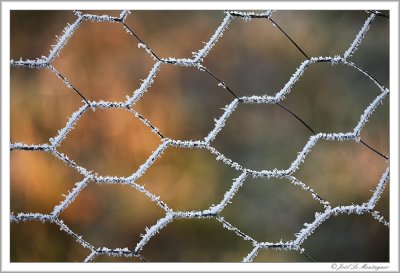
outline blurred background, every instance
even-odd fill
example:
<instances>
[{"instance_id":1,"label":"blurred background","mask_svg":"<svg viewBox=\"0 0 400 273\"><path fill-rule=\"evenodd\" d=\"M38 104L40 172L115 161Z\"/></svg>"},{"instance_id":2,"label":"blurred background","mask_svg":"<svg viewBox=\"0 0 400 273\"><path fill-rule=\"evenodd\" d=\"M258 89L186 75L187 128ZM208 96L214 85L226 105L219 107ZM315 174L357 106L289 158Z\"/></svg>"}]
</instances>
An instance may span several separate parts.
<instances>
[{"instance_id":1,"label":"blurred background","mask_svg":"<svg viewBox=\"0 0 400 273\"><path fill-rule=\"evenodd\" d=\"M83 22L53 64L88 100L122 101L137 89L155 62L119 24ZM305 58L278 29L265 19L246 21L236 17L203 63L240 96L274 94L282 88ZM158 127L163 135L176 139L202 139L214 126L214 119L223 114L222 108L234 99L213 78L197 69L163 65L153 84L133 108ZM59 149L82 166L102 175L130 176L162 142L142 122L125 110L99 110L86 112ZM246 167L258 170L288 167L309 139L310 133L301 123L276 105L239 105L211 146ZM101 185L92 183L88 186L60 216L71 229L95 246L134 248L143 232L164 215L163 211L138 192L126 185ZM317 132L351 132L364 110L379 93L378 88L362 74L344 65L312 64L282 103L303 119ZM292 240L305 222L313 222L315 212L323 212L323 207L308 194L286 180L248 178L229 205L221 212L225 219L256 240L273 242ZM215 159L213 155L204 150L190 150L170 147L138 181L176 210L204 209L219 202L239 173ZM367 201L389 163L360 143L319 141L294 176L315 189L320 196L334 205L360 204ZM81 99L50 71L11 68L11 141L32 144L46 143L67 121L69 116L82 105ZM145 246L142 255L152 262L239 262L251 251L252 245L224 228L214 219L174 220ZM207 42L226 15L221 11L136 11L128 16L126 23L161 57L189 58ZM389 229L369 216L346 216L331 217L303 245L309 255L319 262L383 262L389 260ZM11 156L11 212L50 212L82 177L51 155L41 152L12 151ZM369 15L363 11L276 11L272 17L309 56L331 56L344 53ZM90 253L53 224L36 222L11 224L11 262L65 262L81 261ZM71 11L11 11L11 56L14 60L46 56L67 23L73 23L76 18ZM386 87L389 83L389 23L385 18L378 17L351 60L374 76ZM384 154L389 155L389 100L385 99L360 134L364 141ZM264 250L256 257L255 262L309 262L305 257L295 252ZM376 208L389 220L389 187L386 188ZM136 258L117 258L100 256L94 262L138 262ZM87 11L96 14L119 15L120 11Z\"/></svg>"}]
</instances>

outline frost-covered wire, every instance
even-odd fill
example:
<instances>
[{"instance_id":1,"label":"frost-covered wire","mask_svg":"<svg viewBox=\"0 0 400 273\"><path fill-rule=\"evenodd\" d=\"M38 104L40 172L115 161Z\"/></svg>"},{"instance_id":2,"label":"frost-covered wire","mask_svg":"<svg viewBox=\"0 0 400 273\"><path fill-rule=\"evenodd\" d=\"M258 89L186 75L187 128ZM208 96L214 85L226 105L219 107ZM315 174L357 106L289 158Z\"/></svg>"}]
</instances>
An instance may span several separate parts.
<instances>
[{"instance_id":1,"label":"frost-covered wire","mask_svg":"<svg viewBox=\"0 0 400 273\"><path fill-rule=\"evenodd\" d=\"M205 46L196 53L194 53L194 62L202 62L203 60L217 42L219 38L223 35L224 31L228 28L228 26L231 21L232 17L230 13L226 11L226 15L224 19L213 35L210 39L205 45Z\"/></svg>"},{"instance_id":2,"label":"frost-covered wire","mask_svg":"<svg viewBox=\"0 0 400 273\"><path fill-rule=\"evenodd\" d=\"M374 112L389 94L389 90L367 71L348 60L355 53L377 16L386 17L378 11L369 11L369 15L350 46L343 55L310 57L279 27L279 28L306 57L282 88L273 95L251 96L239 96L218 76L203 64L204 59L222 37L232 20L236 18L244 19L244 22L254 19L266 19L273 23L277 23L271 19L273 11L260 12L226 11L223 19L208 41L190 58L159 57L156 53L125 21L131 12L123 10L118 17L90 14L79 11L73 11L77 19L71 24L67 24L62 34L51 48L48 55L32 60L10 60L10 67L24 67L38 69L47 68L62 80L64 84L82 97L85 103L71 114L65 126L45 143L40 144L10 143L10 151L39 151L49 153L84 177L65 195L65 199L55 206L50 214L36 212L10 214L10 222L38 221L55 224L64 232L73 238L83 247L89 249L91 253L83 260L88 263L101 255L135 257L148 261L140 253L153 237L176 219L216 219L222 227L253 244L253 249L243 258L243 262L251 262L261 249L296 251L310 258L301 246L325 220L340 214L369 214L377 221L387 226L390 224L375 207L382 194L389 179L389 167L382 175L370 199L361 204L342 205L334 207L312 188L295 177L295 172L320 140L337 141L352 141L359 142L362 130ZM278 104L290 94L292 88L308 68L317 63L347 66L359 72L378 87L379 91L376 97L365 109L355 127L350 132L323 133L312 130L313 134L286 169L258 170L248 168L229 158L213 147L213 142L224 127L233 112L242 104ZM148 74L139 87L124 101L90 101L51 64L60 53L83 21L117 23L137 40L139 47L144 49L155 62ZM153 124L135 109L135 105L149 89L163 65L176 65L184 67L194 67L214 78L220 87L227 90L234 98L223 110L222 116L215 120L214 128L199 140L188 140L172 139L165 135ZM103 176L96 174L75 162L66 155L57 150L89 108L102 110L122 109L129 112L160 137L160 144L140 166L129 177ZM165 216L157 220L150 228L146 228L139 242L129 242L130 247L110 248L103 246L96 247L72 230L58 217L90 183L107 184L124 184L141 193L165 211ZM253 177L278 178L280 183L290 183L306 192L323 206L323 211L315 213L315 220L311 223L305 223L303 228L295 234L293 240L282 242L257 241L224 219L221 215L224 209L235 197L249 176ZM167 203L137 182L163 153L169 146L187 149L203 149L213 155L216 161L220 161L231 168L240 171L240 175L236 178L217 204L195 211L175 211L169 207Z\"/></svg>"},{"instance_id":3,"label":"frost-covered wire","mask_svg":"<svg viewBox=\"0 0 400 273\"><path fill-rule=\"evenodd\" d=\"M357 35L351 45L346 51L344 54L344 59L347 59L352 56L357 49L357 48L361 43L366 34L374 20L376 16L376 14L375 13L371 13L371 14L364 23L363 27L362 27Z\"/></svg>"}]
</instances>

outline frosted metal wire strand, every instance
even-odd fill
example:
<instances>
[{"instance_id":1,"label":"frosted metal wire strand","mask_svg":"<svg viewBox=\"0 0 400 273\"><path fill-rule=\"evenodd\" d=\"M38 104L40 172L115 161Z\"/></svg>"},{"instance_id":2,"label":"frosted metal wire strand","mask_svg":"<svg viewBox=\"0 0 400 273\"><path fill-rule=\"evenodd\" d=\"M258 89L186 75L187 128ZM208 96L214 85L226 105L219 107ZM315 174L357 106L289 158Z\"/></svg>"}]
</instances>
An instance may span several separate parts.
<instances>
[{"instance_id":1,"label":"frosted metal wire strand","mask_svg":"<svg viewBox=\"0 0 400 273\"><path fill-rule=\"evenodd\" d=\"M315 135L317 133L310 127L311 126L307 123L297 115L294 113L289 109L282 104L278 102L276 104L278 105L293 116L299 121L309 130ZM359 141L362 144L366 147L380 156L387 160L389 159L388 157L372 147L360 138Z\"/></svg>"},{"instance_id":2,"label":"frosted metal wire strand","mask_svg":"<svg viewBox=\"0 0 400 273\"><path fill-rule=\"evenodd\" d=\"M222 80L214 73L209 69L204 66L199 64L211 49L217 41L219 37L221 37L223 32L227 27L229 23L230 15L228 12L227 15L222 23L205 47L195 54L195 57L192 59L179 59L179 60L172 58L163 59L158 56L155 51L150 48L131 28L124 23L123 24L128 33L134 36L140 43L138 44L139 48L143 48L152 56L154 60L164 64L172 64L186 66L197 66L200 70L205 72L218 81L219 85L228 91L232 95L236 98L239 99L239 98L233 90L227 86L227 84Z\"/></svg>"},{"instance_id":3,"label":"frosted metal wire strand","mask_svg":"<svg viewBox=\"0 0 400 273\"><path fill-rule=\"evenodd\" d=\"M365 35L369 29L374 20L376 16L376 15L373 11L370 16L368 18L364 23L364 24L355 38L351 45L346 51L344 54L344 59L346 59L352 56L357 49L357 48L361 43Z\"/></svg>"},{"instance_id":4,"label":"frosted metal wire strand","mask_svg":"<svg viewBox=\"0 0 400 273\"><path fill-rule=\"evenodd\" d=\"M284 244L282 242L276 243L265 242L256 244L252 251L245 257L244 257L243 261L247 262L251 262L257 255L259 250L261 249L261 245L281 244L281 249L301 249L300 247L305 240L312 235L315 230L324 222L330 218L338 215L345 214L357 214L355 215L371 214L373 218L382 223L388 226L388 222L378 213L380 212L373 211L377 201L381 195L384 187L388 180L389 176L389 167L383 174L378 184L378 185L368 203L366 203L359 205L346 205L338 206L333 208L329 207L326 207L325 211L315 213L315 220L311 223L304 223L304 228L299 231L296 235L296 239L292 241L288 242Z\"/></svg>"},{"instance_id":5,"label":"frosted metal wire strand","mask_svg":"<svg viewBox=\"0 0 400 273\"><path fill-rule=\"evenodd\" d=\"M122 11L119 17L104 15L85 14L79 11L73 11L77 18L75 22L65 27L63 35L59 37L47 56L31 60L10 61L10 67L25 67L39 69L48 68L86 102L70 116L65 126L47 143L40 144L10 143L10 151L40 151L49 153L83 176L83 179L79 182L65 195L65 199L55 206L50 214L36 213L10 213L10 221L17 223L23 221L39 221L53 223L59 226L60 230L72 237L81 245L92 251L83 261L88 262L100 255L137 257L144 261L149 261L139 253L155 235L176 219L216 219L225 229L234 233L239 237L252 243L254 248L244 257L243 261L252 261L261 249L290 250L299 252L310 260L315 261L302 247L303 242L325 221L331 217L341 214L369 214L377 221L389 227L389 222L374 208L382 195L389 178L389 167L384 173L378 183L370 199L365 203L357 205L341 205L334 208L313 189L299 180L293 175L319 140L360 142L387 159L387 157L360 139L362 129L377 108L389 94L389 89L385 88L375 77L348 59L353 55L374 22L375 16L387 17L379 11L369 11L369 16L349 47L342 56L309 57L287 33L271 19L272 11L259 13L235 11L225 11L223 20L214 33L201 49L193 53L193 57L177 59L172 57L160 58L125 22L130 11ZM156 62L140 86L123 102L95 101L88 101L51 63L61 52L63 48L83 21L118 23L132 36L139 41L138 46L144 49ZM274 23L290 41L307 59L297 68L283 88L271 96L246 96L240 97L225 83L223 79L201 63L223 35L234 18L242 19L246 22L253 19L267 19ZM154 81L162 65L177 65L185 67L195 67L207 73L217 81L219 86L225 89L232 95L233 99L225 108L221 116L215 120L214 128L201 140L184 140L172 139L161 133L157 127L133 108L135 104L149 88ZM97 109L123 109L128 111L160 137L161 143L137 170L127 177L105 176L98 175L78 164L57 149L62 143L89 107L93 110ZM240 103L255 104L276 104L290 114L310 130L313 134L297 156L286 169L260 170L249 169L230 159L213 147L212 143L224 127L226 122ZM165 215L149 228L145 228L145 232L139 242L132 244L133 249L119 248L95 247L73 231L58 217L90 183L119 184L127 185L140 192L165 211ZM377 86L380 91L378 95L363 112L357 124L350 132L326 133L318 132L281 102L290 94L292 86L302 77L305 70L315 63L339 64L348 66L358 71ZM276 178L286 180L309 194L323 206L324 211L315 213L315 220L311 223L304 223L305 227L298 232L293 240L286 242L258 242L224 219L220 214L234 198L248 177L257 177ZM190 149L204 149L214 155L215 159L240 172L218 203L202 210L192 211L174 211L161 199L136 182L147 171L169 146Z\"/></svg>"},{"instance_id":6,"label":"frosted metal wire strand","mask_svg":"<svg viewBox=\"0 0 400 273\"><path fill-rule=\"evenodd\" d=\"M240 17L245 20L248 20L256 18L262 18L269 19L274 11L272 10L267 10L269 11L257 13L253 12L234 11L227 11L229 14L235 17Z\"/></svg>"},{"instance_id":7,"label":"frosted metal wire strand","mask_svg":"<svg viewBox=\"0 0 400 273\"><path fill-rule=\"evenodd\" d=\"M370 13L372 13L376 15L377 16L382 17L388 20L391 18L387 15L379 11L372 10L368 10L365 12Z\"/></svg>"}]
</instances>

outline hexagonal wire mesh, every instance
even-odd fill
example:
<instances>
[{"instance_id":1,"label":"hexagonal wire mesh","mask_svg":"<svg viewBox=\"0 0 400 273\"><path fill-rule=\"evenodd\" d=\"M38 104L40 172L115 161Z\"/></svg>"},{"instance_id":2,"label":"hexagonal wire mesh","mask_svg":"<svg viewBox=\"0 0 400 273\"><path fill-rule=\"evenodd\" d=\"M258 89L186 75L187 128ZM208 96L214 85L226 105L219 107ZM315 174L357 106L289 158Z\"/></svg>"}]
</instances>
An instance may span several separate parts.
<instances>
[{"instance_id":1,"label":"hexagonal wire mesh","mask_svg":"<svg viewBox=\"0 0 400 273\"><path fill-rule=\"evenodd\" d=\"M388 255L388 137L388 90L383 83L388 84L388 15L378 11L279 11L253 12L227 11L167 11L109 12L105 15L94 11L11 11L11 56L39 55L47 45L45 41L69 21L48 55L35 59L11 60L11 79L11 261L108 261L105 257L112 257L114 261L314 261L388 261ZM187 58L205 40L204 46Z\"/></svg>"}]
</instances>

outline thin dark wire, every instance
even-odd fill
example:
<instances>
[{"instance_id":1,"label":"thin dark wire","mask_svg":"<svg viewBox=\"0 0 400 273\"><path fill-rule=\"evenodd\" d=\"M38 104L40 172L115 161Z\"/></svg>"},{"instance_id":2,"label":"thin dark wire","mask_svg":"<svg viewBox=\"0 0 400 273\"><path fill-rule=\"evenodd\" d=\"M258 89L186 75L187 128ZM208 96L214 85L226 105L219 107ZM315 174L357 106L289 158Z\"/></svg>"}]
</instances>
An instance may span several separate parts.
<instances>
[{"instance_id":1,"label":"thin dark wire","mask_svg":"<svg viewBox=\"0 0 400 273\"><path fill-rule=\"evenodd\" d=\"M148 260L140 254L136 254L140 259L146 262L149 262L149 260Z\"/></svg>"},{"instance_id":2,"label":"thin dark wire","mask_svg":"<svg viewBox=\"0 0 400 273\"><path fill-rule=\"evenodd\" d=\"M36 147L28 146L23 146L21 147L17 147L19 148L13 147L12 148L11 146L10 151L18 150L25 151L43 151L47 152L48 147L42 146L37 147L35 146Z\"/></svg>"},{"instance_id":3,"label":"thin dark wire","mask_svg":"<svg viewBox=\"0 0 400 273\"><path fill-rule=\"evenodd\" d=\"M305 126L315 135L316 133L308 124L297 115L290 110L282 104L278 102L275 103L293 116ZM360 140L360 142L372 151L379 155L387 160L389 159L389 158L379 151L372 147L362 140Z\"/></svg>"},{"instance_id":4,"label":"thin dark wire","mask_svg":"<svg viewBox=\"0 0 400 273\"><path fill-rule=\"evenodd\" d=\"M89 102L77 88L70 83L71 84L69 84L74 91L90 106L90 103ZM57 76L61 78L64 82L68 82L64 76L57 71L52 69L51 70L57 74Z\"/></svg>"},{"instance_id":5,"label":"thin dark wire","mask_svg":"<svg viewBox=\"0 0 400 273\"><path fill-rule=\"evenodd\" d=\"M271 18L267 18L277 27L278 27L278 28L296 47L309 61L310 58L297 44L281 27Z\"/></svg>"},{"instance_id":6,"label":"thin dark wire","mask_svg":"<svg viewBox=\"0 0 400 273\"><path fill-rule=\"evenodd\" d=\"M204 71L210 75L216 80L224 86L234 97L240 101L241 101L241 100L236 93L231 90L225 83L212 72L207 68L203 66L202 65L200 69Z\"/></svg>"},{"instance_id":7,"label":"thin dark wire","mask_svg":"<svg viewBox=\"0 0 400 273\"><path fill-rule=\"evenodd\" d=\"M242 101L237 94L226 85L224 81L223 81L207 68L203 66L201 69L210 75L227 89L230 94L240 101ZM145 45L153 56L159 61L163 62L163 60L149 47L147 45L131 28L121 21L121 22L130 32L138 41ZM307 59L311 59L308 56L297 44L272 18L268 18L296 47ZM293 116L315 135L316 133L307 123L294 113L282 104L278 102L276 104L282 108ZM366 143L360 139L360 142L368 148L387 160L390 159L389 158ZM84 96L72 85L73 90L81 96L85 100L88 105L90 105ZM378 16L383 16L381 17L390 18L381 13L377 13L373 11L368 11ZM382 86L382 84L372 75L365 71L365 73L373 79ZM161 138L165 138L159 131L156 132ZM57 73L60 77L64 79L64 77L59 73ZM362 69L357 66L354 64L355 68ZM328 62L330 60L325 60Z\"/></svg>"},{"instance_id":8,"label":"thin dark wire","mask_svg":"<svg viewBox=\"0 0 400 273\"><path fill-rule=\"evenodd\" d=\"M300 252L311 261L314 262L315 262L317 261L304 251Z\"/></svg>"},{"instance_id":9,"label":"thin dark wire","mask_svg":"<svg viewBox=\"0 0 400 273\"><path fill-rule=\"evenodd\" d=\"M298 120L305 126L313 133L314 136L316 133L309 125L298 116L282 104L278 102L275 103L282 108L293 116Z\"/></svg>"},{"instance_id":10,"label":"thin dark wire","mask_svg":"<svg viewBox=\"0 0 400 273\"><path fill-rule=\"evenodd\" d=\"M372 79L379 85L383 88L384 87L382 83L379 81L373 76L368 72L360 67L353 63L350 64L361 72L364 73ZM328 59L324 59L316 60L316 62L321 63L327 63L332 62L332 59L330 58L326 58Z\"/></svg>"},{"instance_id":11,"label":"thin dark wire","mask_svg":"<svg viewBox=\"0 0 400 273\"><path fill-rule=\"evenodd\" d=\"M158 136L162 139L164 139L165 138L163 134L161 134L157 128L149 122L147 122L147 123L154 132L157 133ZM136 113L140 119L145 121L146 120L140 113L136 112ZM132 108L127 108L130 109Z\"/></svg>"},{"instance_id":12,"label":"thin dark wire","mask_svg":"<svg viewBox=\"0 0 400 273\"><path fill-rule=\"evenodd\" d=\"M246 240L250 240L254 243L256 243L256 241L241 231L237 229L234 231L243 238L246 238ZM231 228L233 228L233 226L228 222L224 219L222 219L222 223L227 226Z\"/></svg>"},{"instance_id":13,"label":"thin dark wire","mask_svg":"<svg viewBox=\"0 0 400 273\"><path fill-rule=\"evenodd\" d=\"M239 14L234 11L228 11L230 15L235 16L233 17L249 18L247 17L254 18L267 18L271 15L263 14L265 15L255 14L249 14L243 15Z\"/></svg>"},{"instance_id":14,"label":"thin dark wire","mask_svg":"<svg viewBox=\"0 0 400 273\"><path fill-rule=\"evenodd\" d=\"M141 43L145 45L150 52L158 61L163 62L153 50L138 36L129 26L124 23L126 22L121 22L128 31Z\"/></svg>"},{"instance_id":15,"label":"thin dark wire","mask_svg":"<svg viewBox=\"0 0 400 273\"><path fill-rule=\"evenodd\" d=\"M308 56L296 43L272 18L267 18L286 36L307 59L311 59ZM314 135L316 134L314 130L304 121L298 116L282 104L278 102L276 104L292 115L311 131ZM373 151L387 160L389 159L389 158L366 143L364 141L360 140L360 142L368 148ZM388 19L390 18L382 13L378 13L374 11L367 11L372 13L376 14L375 15L384 17ZM366 74L378 83L378 84L382 86L382 84L373 76L369 73L363 70ZM361 70L361 68L360 68L354 64L355 67ZM329 62L329 59L325 61Z\"/></svg>"},{"instance_id":16,"label":"thin dark wire","mask_svg":"<svg viewBox=\"0 0 400 273\"><path fill-rule=\"evenodd\" d=\"M125 24L125 22L120 21L128 30L140 43L144 44L153 56L159 61L165 63L165 62L170 63L167 61L163 60L143 41L130 27ZM201 71L202 70L206 72L210 75L216 80L224 86L234 97L240 101L240 99L224 82L206 67L201 67ZM165 138L160 134L159 133L160 137Z\"/></svg>"},{"instance_id":17,"label":"thin dark wire","mask_svg":"<svg viewBox=\"0 0 400 273\"><path fill-rule=\"evenodd\" d=\"M78 168L77 164L70 159L65 157L64 156L62 160L64 160L72 166L76 168L77 166ZM54 150L54 151L57 156L61 156L61 155L58 151Z\"/></svg>"},{"instance_id":18,"label":"thin dark wire","mask_svg":"<svg viewBox=\"0 0 400 273\"><path fill-rule=\"evenodd\" d=\"M332 62L332 58L325 58L323 59L318 59L314 61L317 63L331 63Z\"/></svg>"},{"instance_id":19,"label":"thin dark wire","mask_svg":"<svg viewBox=\"0 0 400 273\"><path fill-rule=\"evenodd\" d=\"M236 99L241 100L236 93L232 90L218 77L211 71L205 67L201 67L201 69L210 75L216 80L224 86ZM268 18L292 43L307 59L311 59L297 44L272 18ZM130 32L138 41L145 45L153 56L159 61L163 62L153 50L130 28L125 23L121 21L121 22ZM303 120L297 115L290 110L281 103L277 102L276 104L282 108L293 116L315 135L315 131ZM368 148L384 158L388 161L389 158L372 147L363 141L361 139L360 142ZM378 16L383 16L381 17L390 18L382 13L379 13L372 11L368 11ZM73 86L71 87L90 105L84 96ZM377 79L367 72L364 72L373 79L379 84L382 85ZM165 138L161 133L157 131L157 133L161 138ZM64 79L62 75L58 73L60 77ZM357 68L361 69L360 68L355 65L353 65Z\"/></svg>"},{"instance_id":20,"label":"thin dark wire","mask_svg":"<svg viewBox=\"0 0 400 273\"><path fill-rule=\"evenodd\" d=\"M360 142L367 147L379 155L383 157L387 160L389 159L387 156L375 149L366 143L362 140L360 138Z\"/></svg>"},{"instance_id":21,"label":"thin dark wire","mask_svg":"<svg viewBox=\"0 0 400 273\"><path fill-rule=\"evenodd\" d=\"M367 75L377 82L379 85L383 87L383 86L380 81L379 81L373 76L365 70L361 68L355 64L353 63L352 65L356 68L360 70L361 71L362 71Z\"/></svg>"}]
</instances>

